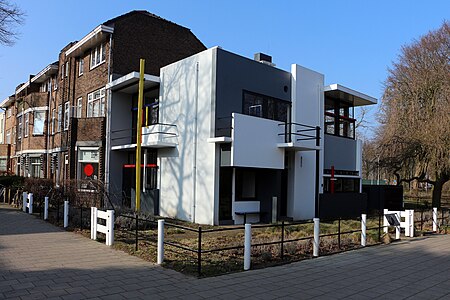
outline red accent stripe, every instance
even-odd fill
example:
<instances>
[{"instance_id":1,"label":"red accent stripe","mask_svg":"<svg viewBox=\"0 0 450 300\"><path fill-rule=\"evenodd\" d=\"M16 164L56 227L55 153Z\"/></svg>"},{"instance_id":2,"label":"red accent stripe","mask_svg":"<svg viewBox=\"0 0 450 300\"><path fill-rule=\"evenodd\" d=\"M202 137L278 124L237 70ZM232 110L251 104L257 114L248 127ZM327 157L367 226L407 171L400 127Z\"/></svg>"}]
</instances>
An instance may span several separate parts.
<instances>
[{"instance_id":1,"label":"red accent stripe","mask_svg":"<svg viewBox=\"0 0 450 300\"><path fill-rule=\"evenodd\" d=\"M124 163L123 168L135 168L136 165L134 164L125 164ZM155 164L147 164L146 167L149 168L157 168L157 165ZM141 164L141 167L144 167L144 164Z\"/></svg>"}]
</instances>

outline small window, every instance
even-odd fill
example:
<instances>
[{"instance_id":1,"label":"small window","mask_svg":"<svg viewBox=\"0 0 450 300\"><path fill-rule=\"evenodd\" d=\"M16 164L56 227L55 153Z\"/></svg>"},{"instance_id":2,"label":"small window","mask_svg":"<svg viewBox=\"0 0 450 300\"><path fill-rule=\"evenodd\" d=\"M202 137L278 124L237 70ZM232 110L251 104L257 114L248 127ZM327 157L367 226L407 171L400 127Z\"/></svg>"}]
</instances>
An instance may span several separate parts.
<instances>
[{"instance_id":1,"label":"small window","mask_svg":"<svg viewBox=\"0 0 450 300\"><path fill-rule=\"evenodd\" d=\"M77 112L76 116L77 118L81 118L82 116L82 97L81 97L77 99Z\"/></svg>"},{"instance_id":2,"label":"small window","mask_svg":"<svg viewBox=\"0 0 450 300\"><path fill-rule=\"evenodd\" d=\"M22 116L21 116L17 118L18 120L18 139L21 139L22 135Z\"/></svg>"},{"instance_id":3,"label":"small window","mask_svg":"<svg viewBox=\"0 0 450 300\"><path fill-rule=\"evenodd\" d=\"M6 135L6 144L11 144L11 130L7 130Z\"/></svg>"},{"instance_id":4,"label":"small window","mask_svg":"<svg viewBox=\"0 0 450 300\"><path fill-rule=\"evenodd\" d=\"M64 130L68 130L69 126L70 110L70 104L69 102L65 102L64 109Z\"/></svg>"},{"instance_id":5,"label":"small window","mask_svg":"<svg viewBox=\"0 0 450 300\"><path fill-rule=\"evenodd\" d=\"M7 109L7 118L11 117L12 115L12 108L11 107Z\"/></svg>"},{"instance_id":6,"label":"small window","mask_svg":"<svg viewBox=\"0 0 450 300\"><path fill-rule=\"evenodd\" d=\"M44 134L45 115L45 111L35 111L34 114L34 120L33 131L33 135L40 135Z\"/></svg>"},{"instance_id":7,"label":"small window","mask_svg":"<svg viewBox=\"0 0 450 300\"><path fill-rule=\"evenodd\" d=\"M97 180L99 175L99 150L91 150L79 148L78 153L78 162L77 179L83 180L80 184L80 189L93 189L93 186L89 184L89 180ZM89 169L89 172L84 171Z\"/></svg>"},{"instance_id":8,"label":"small window","mask_svg":"<svg viewBox=\"0 0 450 300\"><path fill-rule=\"evenodd\" d=\"M27 113L25 115L24 135L26 138L29 134L29 115L31 114Z\"/></svg>"},{"instance_id":9,"label":"small window","mask_svg":"<svg viewBox=\"0 0 450 300\"><path fill-rule=\"evenodd\" d=\"M84 60L85 59L81 58L79 60L79 76L83 75L84 69Z\"/></svg>"}]
</instances>

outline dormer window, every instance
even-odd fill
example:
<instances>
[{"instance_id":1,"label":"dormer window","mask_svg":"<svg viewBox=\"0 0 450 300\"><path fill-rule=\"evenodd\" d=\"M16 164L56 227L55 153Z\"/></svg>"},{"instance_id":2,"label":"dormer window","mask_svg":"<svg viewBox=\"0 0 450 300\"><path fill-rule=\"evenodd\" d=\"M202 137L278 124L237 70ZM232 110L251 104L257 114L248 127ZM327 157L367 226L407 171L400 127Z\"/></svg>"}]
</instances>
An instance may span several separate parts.
<instances>
[{"instance_id":1,"label":"dormer window","mask_svg":"<svg viewBox=\"0 0 450 300\"><path fill-rule=\"evenodd\" d=\"M90 67L90 69L92 69L96 67L105 61L106 52L104 43L100 45L96 47L91 50Z\"/></svg>"}]
</instances>

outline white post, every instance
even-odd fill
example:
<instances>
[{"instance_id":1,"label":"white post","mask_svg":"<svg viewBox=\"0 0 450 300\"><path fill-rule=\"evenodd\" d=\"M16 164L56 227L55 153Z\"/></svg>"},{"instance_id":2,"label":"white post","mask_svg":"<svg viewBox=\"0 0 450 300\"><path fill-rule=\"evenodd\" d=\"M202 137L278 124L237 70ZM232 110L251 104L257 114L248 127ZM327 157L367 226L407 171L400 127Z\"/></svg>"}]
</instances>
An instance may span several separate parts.
<instances>
[{"instance_id":1,"label":"white post","mask_svg":"<svg viewBox=\"0 0 450 300\"><path fill-rule=\"evenodd\" d=\"M313 218L314 224L314 234L313 251L313 255L314 257L318 257L319 255L319 248L320 242L319 238L320 232L320 219L318 218Z\"/></svg>"},{"instance_id":2,"label":"white post","mask_svg":"<svg viewBox=\"0 0 450 300\"><path fill-rule=\"evenodd\" d=\"M414 229L415 231L414 222L414 210L410 210L409 213L410 211L410 229L409 234L410 232L410 237L414 237Z\"/></svg>"},{"instance_id":3,"label":"white post","mask_svg":"<svg viewBox=\"0 0 450 300\"><path fill-rule=\"evenodd\" d=\"M33 212L33 195L34 194L30 193L28 195L29 202L28 206L29 210L29 214L32 214Z\"/></svg>"},{"instance_id":4,"label":"white post","mask_svg":"<svg viewBox=\"0 0 450 300\"><path fill-rule=\"evenodd\" d=\"M384 216L388 213L388 209L384 209L383 214L383 231L384 233L388 233L388 222L386 217Z\"/></svg>"},{"instance_id":5,"label":"white post","mask_svg":"<svg viewBox=\"0 0 450 300\"><path fill-rule=\"evenodd\" d=\"M162 219L158 220L158 231L157 250L157 264L159 265L163 263L164 259L164 221L165 220Z\"/></svg>"},{"instance_id":6,"label":"white post","mask_svg":"<svg viewBox=\"0 0 450 300\"><path fill-rule=\"evenodd\" d=\"M410 212L409 210L405 210L403 214L405 219L405 237L409 237L410 235ZM399 213L402 214L402 213L403 212Z\"/></svg>"},{"instance_id":7,"label":"white post","mask_svg":"<svg viewBox=\"0 0 450 300\"><path fill-rule=\"evenodd\" d=\"M68 227L69 209L69 203L66 199L66 201L64 201L64 228L67 228Z\"/></svg>"},{"instance_id":8,"label":"white post","mask_svg":"<svg viewBox=\"0 0 450 300\"><path fill-rule=\"evenodd\" d=\"M23 192L23 212L26 212L27 204L27 196L28 198L27 192Z\"/></svg>"},{"instance_id":9,"label":"white post","mask_svg":"<svg viewBox=\"0 0 450 300\"><path fill-rule=\"evenodd\" d=\"M107 229L106 238L106 245L108 246L112 246L114 241L114 210L107 210L107 214L106 225Z\"/></svg>"},{"instance_id":10,"label":"white post","mask_svg":"<svg viewBox=\"0 0 450 300\"><path fill-rule=\"evenodd\" d=\"M48 214L49 202L49 198L47 197L45 197L44 204L44 220L48 220Z\"/></svg>"},{"instance_id":11,"label":"white post","mask_svg":"<svg viewBox=\"0 0 450 300\"><path fill-rule=\"evenodd\" d=\"M401 239L400 238L401 227L400 225L396 226L395 227L396 232L395 235L396 233L395 238L397 240ZM396 213L395 215L397 218L399 224L401 223L401 212Z\"/></svg>"},{"instance_id":12,"label":"white post","mask_svg":"<svg viewBox=\"0 0 450 300\"><path fill-rule=\"evenodd\" d=\"M96 240L97 236L97 208L95 207L91 207L91 239Z\"/></svg>"},{"instance_id":13,"label":"white post","mask_svg":"<svg viewBox=\"0 0 450 300\"><path fill-rule=\"evenodd\" d=\"M277 221L277 197L272 197L272 223L276 223Z\"/></svg>"},{"instance_id":14,"label":"white post","mask_svg":"<svg viewBox=\"0 0 450 300\"><path fill-rule=\"evenodd\" d=\"M365 247L366 245L366 218L366 214L362 214L361 217L361 246Z\"/></svg>"},{"instance_id":15,"label":"white post","mask_svg":"<svg viewBox=\"0 0 450 300\"><path fill-rule=\"evenodd\" d=\"M251 229L251 224L245 224L245 228L244 247L244 270L248 270L250 269L251 261L251 234L252 236Z\"/></svg>"},{"instance_id":16,"label":"white post","mask_svg":"<svg viewBox=\"0 0 450 300\"><path fill-rule=\"evenodd\" d=\"M437 232L437 213L438 215L437 209L435 206L433 209L433 232Z\"/></svg>"}]
</instances>

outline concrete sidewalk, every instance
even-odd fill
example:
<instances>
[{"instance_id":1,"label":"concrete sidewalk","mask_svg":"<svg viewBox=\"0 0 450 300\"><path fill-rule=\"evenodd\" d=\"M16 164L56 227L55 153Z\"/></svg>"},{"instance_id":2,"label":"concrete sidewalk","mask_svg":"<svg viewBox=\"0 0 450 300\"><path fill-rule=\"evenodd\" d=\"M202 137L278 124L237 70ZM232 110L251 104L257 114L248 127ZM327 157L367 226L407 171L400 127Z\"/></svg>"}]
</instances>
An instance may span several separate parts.
<instances>
[{"instance_id":1,"label":"concrete sidewalk","mask_svg":"<svg viewBox=\"0 0 450 300\"><path fill-rule=\"evenodd\" d=\"M239 299L243 298L270 299L338 299L342 298L359 299L441 299L450 299L450 235L414 239L385 246L377 246L281 266L203 279L192 278L154 265L73 233L67 232L19 211L0 206L0 299L86 299L164 299L168 298L191 299L213 298L218 299Z\"/></svg>"}]
</instances>

